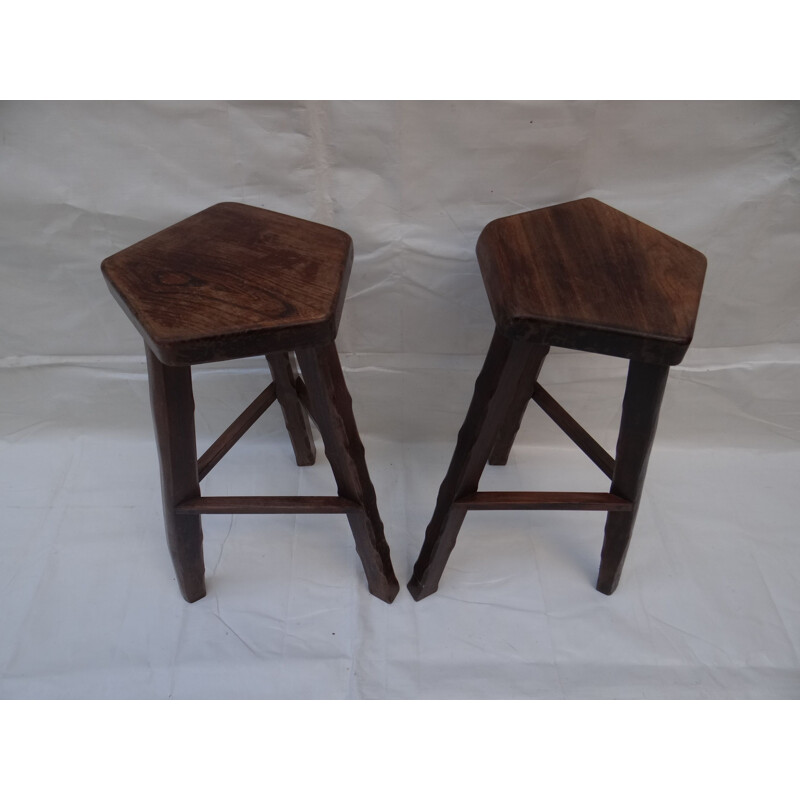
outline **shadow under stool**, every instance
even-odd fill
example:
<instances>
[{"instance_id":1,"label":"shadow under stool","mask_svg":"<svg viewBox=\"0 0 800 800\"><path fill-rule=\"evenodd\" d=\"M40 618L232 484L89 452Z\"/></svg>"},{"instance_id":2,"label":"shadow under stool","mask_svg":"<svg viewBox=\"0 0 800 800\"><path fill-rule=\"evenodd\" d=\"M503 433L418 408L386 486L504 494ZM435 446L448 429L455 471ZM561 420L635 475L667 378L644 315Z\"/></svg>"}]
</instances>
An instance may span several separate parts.
<instances>
[{"instance_id":1,"label":"shadow under stool","mask_svg":"<svg viewBox=\"0 0 800 800\"><path fill-rule=\"evenodd\" d=\"M372 595L391 603L399 590L342 369L334 343L353 259L352 240L346 233L323 225L237 203L219 203L105 259L101 267L111 292L144 338L154 423L159 455L165 523L170 553L183 597L191 603L206 595L201 514L346 514ZM317 423L337 485L339 496L254 496L204 497L199 483L274 401L280 404L298 466L314 464L316 452L307 414ZM196 447L191 365L265 354L273 381L198 459ZM295 352L302 376L297 376L290 353Z\"/></svg>"},{"instance_id":2,"label":"shadow under stool","mask_svg":"<svg viewBox=\"0 0 800 800\"><path fill-rule=\"evenodd\" d=\"M692 338L707 262L700 252L594 199L587 198L494 220L484 228L477 242L477 254L496 328L447 472L408 588L417 601L435 592L467 511L505 509L598 510L607 512L597 589L607 595L616 590L633 530L669 367L681 362ZM478 486L485 464L505 465L529 400L533 399L611 480L609 493L569 492L479 492ZM538 376L551 345L628 359L629 365L615 458L608 454L538 383Z\"/></svg>"}]
</instances>

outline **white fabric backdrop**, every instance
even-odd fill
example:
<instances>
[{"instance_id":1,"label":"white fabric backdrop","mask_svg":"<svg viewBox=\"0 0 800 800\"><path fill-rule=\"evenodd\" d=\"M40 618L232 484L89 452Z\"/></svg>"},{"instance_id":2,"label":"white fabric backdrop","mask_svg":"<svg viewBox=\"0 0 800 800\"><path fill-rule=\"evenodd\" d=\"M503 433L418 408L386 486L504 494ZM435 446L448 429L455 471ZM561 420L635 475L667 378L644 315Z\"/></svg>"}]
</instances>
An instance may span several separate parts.
<instances>
[{"instance_id":1,"label":"white fabric backdrop","mask_svg":"<svg viewBox=\"0 0 800 800\"><path fill-rule=\"evenodd\" d=\"M799 103L553 102L98 103L0 103L0 604L0 697L800 697L800 547L797 540L800 347ZM710 264L694 344L670 380L634 540L620 588L611 599L594 592L603 517L593 514L470 514L437 595L416 605L404 589L391 608L368 596L345 522L329 517L205 518L209 597L189 607L179 599L163 541L158 481L140 339L109 295L98 270L103 257L219 200L237 200L341 227L355 238L356 257L338 340L398 576L407 581L491 334L492 321L473 251L478 232L493 217L592 195L704 251ZM294 468L279 413L272 410L207 479L209 493L324 493L334 485L324 458L306 471ZM544 367L543 382L609 449L614 447L625 364L614 359L557 351ZM604 482L538 412L530 410L507 468L486 469L485 488L604 488ZM264 384L263 364L250 361L195 370L200 444L208 443Z\"/></svg>"}]
</instances>

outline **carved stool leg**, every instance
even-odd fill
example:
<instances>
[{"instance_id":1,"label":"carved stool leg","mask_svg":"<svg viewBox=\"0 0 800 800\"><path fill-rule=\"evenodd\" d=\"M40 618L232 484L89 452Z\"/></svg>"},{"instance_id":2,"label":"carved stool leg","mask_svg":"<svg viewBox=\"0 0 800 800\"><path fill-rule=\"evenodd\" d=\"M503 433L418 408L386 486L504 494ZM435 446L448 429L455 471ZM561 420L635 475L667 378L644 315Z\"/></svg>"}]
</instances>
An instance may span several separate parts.
<instances>
[{"instance_id":1,"label":"carved stool leg","mask_svg":"<svg viewBox=\"0 0 800 800\"><path fill-rule=\"evenodd\" d=\"M286 427L290 437L298 466L309 466L315 463L316 451L312 432L309 423L307 412L300 401L295 387L296 373L288 352L271 353L266 356L275 386L278 401L281 407Z\"/></svg>"},{"instance_id":2,"label":"carved stool leg","mask_svg":"<svg viewBox=\"0 0 800 800\"><path fill-rule=\"evenodd\" d=\"M516 436L531 398L532 393L526 396L520 392L518 396L513 399L506 418L502 423L496 440L490 454L488 464L493 465L505 465L507 461ZM540 359L536 365L531 368L533 373L535 373L534 382L538 379L543 363L549 351L549 346L542 346Z\"/></svg>"},{"instance_id":3,"label":"carved stool leg","mask_svg":"<svg viewBox=\"0 0 800 800\"><path fill-rule=\"evenodd\" d=\"M462 495L477 491L478 483L499 430L511 407L518 408L524 398L530 398L537 380L539 367L547 349L521 340L510 340L496 330L481 372L476 381L474 393L467 415L458 436L456 447L448 471L440 488L436 506L408 587L414 599L419 600L435 592L466 513L464 509L452 504Z\"/></svg>"},{"instance_id":4,"label":"carved stool leg","mask_svg":"<svg viewBox=\"0 0 800 800\"><path fill-rule=\"evenodd\" d=\"M369 476L363 447L352 411L352 403L344 378L335 345L331 343L318 348L297 350L298 361L307 389L311 412L319 428L340 496L359 503L360 508L347 514L357 549L365 571L370 592L390 604L399 591L399 585L394 573L381 519L378 511L375 491Z\"/></svg>"},{"instance_id":5,"label":"carved stool leg","mask_svg":"<svg viewBox=\"0 0 800 800\"><path fill-rule=\"evenodd\" d=\"M165 525L168 544L181 593L188 602L193 602L205 596L203 545L203 534L199 515L178 515L174 510L177 503L200 496L198 476L191 369L187 366L173 367L162 364L150 350L146 348L150 393L160 466Z\"/></svg>"},{"instance_id":6,"label":"carved stool leg","mask_svg":"<svg viewBox=\"0 0 800 800\"><path fill-rule=\"evenodd\" d=\"M630 541L642 492L649 457L657 426L659 412L669 370L668 366L647 364L642 362L630 361L620 428L616 451L616 462L610 492L632 502L632 510L625 512L608 512L598 579L596 589L609 596L617 587Z\"/></svg>"}]
</instances>

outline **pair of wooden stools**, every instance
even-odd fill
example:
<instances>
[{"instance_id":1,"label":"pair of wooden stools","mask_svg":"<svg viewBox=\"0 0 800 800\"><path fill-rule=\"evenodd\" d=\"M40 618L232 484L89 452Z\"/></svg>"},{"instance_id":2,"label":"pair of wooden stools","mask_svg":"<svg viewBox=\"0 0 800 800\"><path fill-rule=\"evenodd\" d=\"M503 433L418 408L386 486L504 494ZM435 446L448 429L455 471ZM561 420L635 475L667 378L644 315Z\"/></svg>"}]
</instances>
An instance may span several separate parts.
<instances>
[{"instance_id":1,"label":"pair of wooden stools","mask_svg":"<svg viewBox=\"0 0 800 800\"><path fill-rule=\"evenodd\" d=\"M345 380L334 344L354 252L348 234L319 224L236 203L219 203L106 259L101 267L112 293L144 338L160 464L165 522L170 552L183 596L192 603L205 595L201 515L212 513L346 513L372 594L390 603L399 591ZM468 509L588 509L608 512L597 589L609 595L617 586L634 524L669 367L681 361L691 341L705 272L705 257L696 250L596 200L587 198L495 220L481 232L476 251L497 326L408 587L417 601L435 591ZM275 399L281 406L298 465L312 465L316 454L308 414L318 426L338 488L337 497L204 497L199 483ZM478 484L485 464L505 464L530 398L538 403L611 480L610 492L478 492ZM630 360L616 455L614 459L537 383L540 370L551 345L621 357ZM273 381L198 460L196 448L191 365L265 354ZM296 372L289 353L295 352L302 378Z\"/></svg>"}]
</instances>

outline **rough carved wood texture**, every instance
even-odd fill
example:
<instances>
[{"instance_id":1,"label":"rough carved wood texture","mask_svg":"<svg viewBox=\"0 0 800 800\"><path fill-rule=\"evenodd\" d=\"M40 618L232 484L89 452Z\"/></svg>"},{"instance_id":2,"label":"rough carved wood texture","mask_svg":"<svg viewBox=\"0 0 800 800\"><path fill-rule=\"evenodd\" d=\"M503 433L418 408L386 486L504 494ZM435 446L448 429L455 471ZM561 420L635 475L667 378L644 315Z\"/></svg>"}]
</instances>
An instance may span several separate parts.
<instances>
[{"instance_id":1,"label":"rough carved wood texture","mask_svg":"<svg viewBox=\"0 0 800 800\"><path fill-rule=\"evenodd\" d=\"M353 257L352 240L346 233L320 224L237 203L220 203L149 237L103 260L102 270L112 292L159 360L168 365L194 364L282 351L334 341Z\"/></svg>"},{"instance_id":2,"label":"rough carved wood texture","mask_svg":"<svg viewBox=\"0 0 800 800\"><path fill-rule=\"evenodd\" d=\"M611 458L538 384L537 379L548 348L520 339L511 340L497 329L475 388L473 398L460 432L450 466L440 488L436 506L408 587L413 597L420 600L436 591L467 511L485 510L595 510L608 512L597 589L609 595L617 588L635 521L669 370L669 366L630 361L615 460ZM478 492L478 484L492 447L511 445L528 401L531 397L542 402L543 407L603 471L614 475L609 493L570 492Z\"/></svg>"},{"instance_id":3,"label":"rough carved wood texture","mask_svg":"<svg viewBox=\"0 0 800 800\"><path fill-rule=\"evenodd\" d=\"M610 595L617 587L636 518L669 367L681 361L691 341L707 262L700 252L596 200L586 198L489 222L478 239L477 254L497 326L448 470L409 585L412 596L418 600L435 592L467 511L515 509L604 510L608 512L597 589ZM505 463L531 396L612 481L609 493L563 492L478 492L478 485L487 457L492 465ZM630 362L616 455L613 459L536 381L550 345L629 358Z\"/></svg>"},{"instance_id":4,"label":"rough carved wood texture","mask_svg":"<svg viewBox=\"0 0 800 800\"><path fill-rule=\"evenodd\" d=\"M339 496L355 502L357 506L347 514L357 550L366 574L370 592L390 604L399 591L399 584L394 573L381 519L378 510L375 491L368 472L363 445L358 432L352 410L352 402L344 379L335 345L329 345L296 351L299 365L305 379L310 410L322 436L326 453L336 480Z\"/></svg>"},{"instance_id":5,"label":"rough carved wood texture","mask_svg":"<svg viewBox=\"0 0 800 800\"><path fill-rule=\"evenodd\" d=\"M330 514L347 514L371 593L390 603L399 591L378 508L334 342L353 256L351 239L346 233L318 224L235 203L224 203L211 207L104 260L102 269L111 291L145 339L153 414L160 462L167 540L182 594L190 603L205 595L201 513ZM199 483L276 399L281 407L298 465L313 465L316 453L307 408L318 423L339 490L339 497L201 497ZM191 364L265 354L274 380L197 460ZM297 377L289 351L297 351L307 381Z\"/></svg>"},{"instance_id":6,"label":"rough carved wood texture","mask_svg":"<svg viewBox=\"0 0 800 800\"><path fill-rule=\"evenodd\" d=\"M498 326L510 337L637 360L674 365L681 361L691 341L705 273L706 259L700 252L655 229L595 199L587 198L494 220L485 227L478 240L477 253L493 314Z\"/></svg>"},{"instance_id":7,"label":"rough carved wood texture","mask_svg":"<svg viewBox=\"0 0 800 800\"><path fill-rule=\"evenodd\" d=\"M473 397L464 422L459 432L455 449L448 471L440 487L433 516L426 530L425 538L408 587L413 597L419 600L435 592L467 512L467 506L456 504L458 499L477 492L478 484L503 422L509 417L509 410L518 408L521 401L531 397L546 348L520 340L513 341L496 329L481 372L476 381Z\"/></svg>"}]
</instances>

